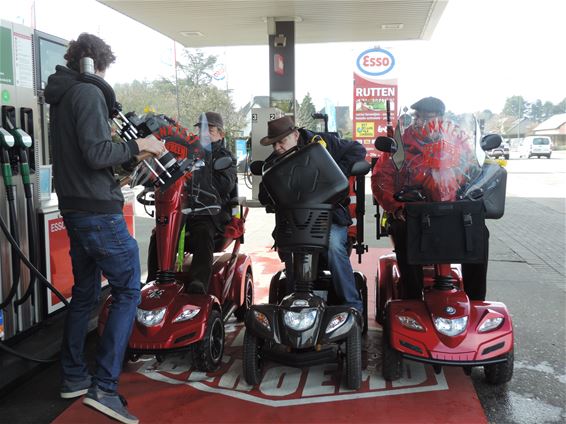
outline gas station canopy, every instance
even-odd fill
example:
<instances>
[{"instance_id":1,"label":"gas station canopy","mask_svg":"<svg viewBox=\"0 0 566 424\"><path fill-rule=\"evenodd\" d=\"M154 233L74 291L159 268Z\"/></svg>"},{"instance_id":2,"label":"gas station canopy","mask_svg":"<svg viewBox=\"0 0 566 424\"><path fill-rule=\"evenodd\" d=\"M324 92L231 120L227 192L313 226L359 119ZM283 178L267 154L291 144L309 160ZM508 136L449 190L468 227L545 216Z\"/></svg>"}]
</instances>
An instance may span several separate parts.
<instances>
[{"instance_id":1,"label":"gas station canopy","mask_svg":"<svg viewBox=\"0 0 566 424\"><path fill-rule=\"evenodd\" d=\"M413 40L429 39L449 0L359 0L355 1L335 0L185 0L97 0L101 3L165 35L185 46L194 48L218 46L266 45L269 33L273 34L276 21L295 21L295 43L304 43Z\"/></svg>"}]
</instances>

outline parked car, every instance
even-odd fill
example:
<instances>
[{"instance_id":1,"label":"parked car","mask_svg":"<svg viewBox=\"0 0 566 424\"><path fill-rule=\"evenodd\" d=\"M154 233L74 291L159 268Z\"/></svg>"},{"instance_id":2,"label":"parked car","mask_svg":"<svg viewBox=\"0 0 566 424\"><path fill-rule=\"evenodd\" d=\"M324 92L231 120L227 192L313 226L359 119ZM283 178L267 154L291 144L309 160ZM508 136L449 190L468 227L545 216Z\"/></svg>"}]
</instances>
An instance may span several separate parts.
<instances>
[{"instance_id":1,"label":"parked car","mask_svg":"<svg viewBox=\"0 0 566 424\"><path fill-rule=\"evenodd\" d=\"M486 152L489 157L496 158L502 157L507 160L508 160L510 156L509 149L509 144L507 141L503 141L500 146Z\"/></svg>"},{"instance_id":2,"label":"parked car","mask_svg":"<svg viewBox=\"0 0 566 424\"><path fill-rule=\"evenodd\" d=\"M524 138L522 142L519 151L520 157L524 157L529 158L535 156L539 158L544 156L550 159L552 152L552 142L550 137L544 136L529 136Z\"/></svg>"}]
</instances>

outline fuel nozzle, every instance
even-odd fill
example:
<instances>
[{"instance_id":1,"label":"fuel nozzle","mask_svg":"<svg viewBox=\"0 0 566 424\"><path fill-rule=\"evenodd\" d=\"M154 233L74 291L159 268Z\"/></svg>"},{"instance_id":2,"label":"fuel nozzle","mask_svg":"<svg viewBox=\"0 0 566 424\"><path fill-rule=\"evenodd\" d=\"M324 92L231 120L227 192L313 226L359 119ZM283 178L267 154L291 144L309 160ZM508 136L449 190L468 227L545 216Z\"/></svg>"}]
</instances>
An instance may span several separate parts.
<instances>
[{"instance_id":1,"label":"fuel nozzle","mask_svg":"<svg viewBox=\"0 0 566 424\"><path fill-rule=\"evenodd\" d=\"M11 186L13 185L12 178L12 172L10 162L9 150L15 145L15 140L12 134L2 127L0 127L0 148L1 160L2 174L7 191L8 200L13 200L14 195Z\"/></svg>"},{"instance_id":2,"label":"fuel nozzle","mask_svg":"<svg viewBox=\"0 0 566 424\"><path fill-rule=\"evenodd\" d=\"M27 152L33 143L32 137L21 128L16 127L16 112L15 107L6 105L2 106L2 126L11 134L13 141L13 147L16 147L11 152L10 156L11 156L10 160L12 168L12 173L16 175L21 172L24 184L30 185L30 170Z\"/></svg>"},{"instance_id":3,"label":"fuel nozzle","mask_svg":"<svg viewBox=\"0 0 566 424\"><path fill-rule=\"evenodd\" d=\"M0 147L2 150L6 150L12 148L15 144L15 140L13 135L5 129L2 127L0 127Z\"/></svg>"}]
</instances>

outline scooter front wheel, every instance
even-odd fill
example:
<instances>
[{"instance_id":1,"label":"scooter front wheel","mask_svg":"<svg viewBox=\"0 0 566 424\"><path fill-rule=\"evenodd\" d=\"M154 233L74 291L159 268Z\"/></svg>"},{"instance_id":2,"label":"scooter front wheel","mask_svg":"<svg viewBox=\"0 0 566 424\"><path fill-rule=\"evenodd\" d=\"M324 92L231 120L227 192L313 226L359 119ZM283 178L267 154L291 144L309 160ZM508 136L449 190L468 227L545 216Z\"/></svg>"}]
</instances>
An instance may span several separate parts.
<instances>
[{"instance_id":1,"label":"scooter front wheel","mask_svg":"<svg viewBox=\"0 0 566 424\"><path fill-rule=\"evenodd\" d=\"M272 277L269 288L269 292L268 303L275 305L279 304L286 294L286 278L280 279L281 271L279 271Z\"/></svg>"},{"instance_id":2,"label":"scooter front wheel","mask_svg":"<svg viewBox=\"0 0 566 424\"><path fill-rule=\"evenodd\" d=\"M219 310L212 310L208 318L206 331L202 340L193 346L192 357L192 361L193 365L197 370L205 372L212 372L219 368L223 354L224 348L224 326Z\"/></svg>"},{"instance_id":3,"label":"scooter front wheel","mask_svg":"<svg viewBox=\"0 0 566 424\"><path fill-rule=\"evenodd\" d=\"M382 374L385 380L392 381L399 379L402 373L402 355L392 347L390 341L388 317L389 312L387 307L385 314L385 318L383 326L382 351Z\"/></svg>"},{"instance_id":4,"label":"scooter front wheel","mask_svg":"<svg viewBox=\"0 0 566 424\"><path fill-rule=\"evenodd\" d=\"M361 369L362 365L361 348L361 331L358 325L354 325L346 341L345 373L347 389L358 390L361 384Z\"/></svg>"},{"instance_id":5,"label":"scooter front wheel","mask_svg":"<svg viewBox=\"0 0 566 424\"><path fill-rule=\"evenodd\" d=\"M512 350L506 354L507 360L504 362L484 366L484 373L486 382L493 385L498 385L506 383L510 381L512 377L513 373L514 365L514 351Z\"/></svg>"},{"instance_id":6,"label":"scooter front wheel","mask_svg":"<svg viewBox=\"0 0 566 424\"><path fill-rule=\"evenodd\" d=\"M243 369L244 377L247 383L252 386L259 384L262 376L262 369L261 348L263 344L263 340L259 339L250 332L246 330L244 335L243 358Z\"/></svg>"}]
</instances>

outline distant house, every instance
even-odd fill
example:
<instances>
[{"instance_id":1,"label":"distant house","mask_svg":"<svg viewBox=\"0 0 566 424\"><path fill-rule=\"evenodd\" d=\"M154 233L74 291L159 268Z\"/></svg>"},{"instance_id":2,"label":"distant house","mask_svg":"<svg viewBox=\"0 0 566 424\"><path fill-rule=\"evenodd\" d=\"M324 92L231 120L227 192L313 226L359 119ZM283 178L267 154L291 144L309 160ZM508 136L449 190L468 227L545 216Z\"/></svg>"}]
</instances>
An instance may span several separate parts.
<instances>
[{"instance_id":1,"label":"distant house","mask_svg":"<svg viewBox=\"0 0 566 424\"><path fill-rule=\"evenodd\" d=\"M506 119L502 124L501 134L504 138L513 139L519 139L523 138L528 135L536 125L536 122L528 118L523 118L519 119Z\"/></svg>"},{"instance_id":2,"label":"distant house","mask_svg":"<svg viewBox=\"0 0 566 424\"><path fill-rule=\"evenodd\" d=\"M522 139L528 135L530 135L534 127L537 125L536 121L523 117L524 118L516 119L506 118L501 124L500 133L504 139L507 139L511 148L513 149L517 149Z\"/></svg>"},{"instance_id":3,"label":"distant house","mask_svg":"<svg viewBox=\"0 0 566 424\"><path fill-rule=\"evenodd\" d=\"M557 148L562 149L566 149L566 112L561 114L557 114L544 121L537 126L533 130L533 135L542 135L549 136L552 140L555 149Z\"/></svg>"}]
</instances>

